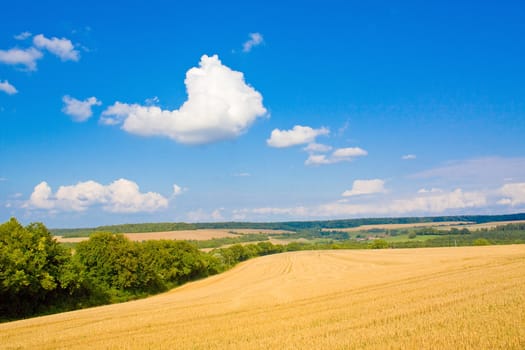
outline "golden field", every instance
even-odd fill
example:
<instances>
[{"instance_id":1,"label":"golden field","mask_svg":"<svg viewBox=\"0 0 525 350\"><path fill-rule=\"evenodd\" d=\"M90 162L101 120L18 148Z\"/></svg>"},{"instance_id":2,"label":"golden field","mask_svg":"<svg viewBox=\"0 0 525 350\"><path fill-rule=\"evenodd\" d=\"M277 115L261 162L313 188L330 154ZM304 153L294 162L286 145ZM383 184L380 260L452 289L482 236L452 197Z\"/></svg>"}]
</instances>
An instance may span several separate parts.
<instances>
[{"instance_id":1,"label":"golden field","mask_svg":"<svg viewBox=\"0 0 525 350\"><path fill-rule=\"evenodd\" d=\"M525 349L525 245L501 246L383 250L311 251L280 254L250 260L225 273L192 283L160 295L141 300L8 323L0 324L0 349L408 349Z\"/></svg>"},{"instance_id":2,"label":"golden field","mask_svg":"<svg viewBox=\"0 0 525 350\"><path fill-rule=\"evenodd\" d=\"M236 237L242 234L256 234L260 233L265 234L274 234L276 235L286 233L290 233L290 231L280 230L258 229L197 229L195 230L186 230L168 231L156 232L134 233L124 233L124 236L133 241L159 240L163 239L172 240L209 240L215 238ZM90 237L71 237L69 238L60 236L56 236L57 241L64 243L76 243L87 240Z\"/></svg>"}]
</instances>

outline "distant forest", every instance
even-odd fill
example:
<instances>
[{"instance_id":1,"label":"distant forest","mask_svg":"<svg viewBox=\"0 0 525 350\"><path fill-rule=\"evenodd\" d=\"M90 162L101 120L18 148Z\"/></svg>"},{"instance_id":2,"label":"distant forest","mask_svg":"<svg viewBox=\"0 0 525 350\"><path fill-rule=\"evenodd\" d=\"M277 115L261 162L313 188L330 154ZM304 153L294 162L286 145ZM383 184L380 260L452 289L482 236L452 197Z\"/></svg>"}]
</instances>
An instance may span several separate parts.
<instances>
[{"instance_id":1,"label":"distant forest","mask_svg":"<svg viewBox=\"0 0 525 350\"><path fill-rule=\"evenodd\" d=\"M494 215L439 216L433 217L410 217L388 218L367 218L336 220L314 221L264 222L229 222L207 223L147 223L100 226L92 228L50 229L53 235L68 237L85 237L97 232L126 233L158 232L167 231L207 229L253 229L268 230L266 229L296 231L314 229L331 229L356 227L364 225L383 224L401 224L424 223L452 221L469 222L478 224L482 223L491 222L521 220L525 220L525 213L519 213L517 214Z\"/></svg>"}]
</instances>

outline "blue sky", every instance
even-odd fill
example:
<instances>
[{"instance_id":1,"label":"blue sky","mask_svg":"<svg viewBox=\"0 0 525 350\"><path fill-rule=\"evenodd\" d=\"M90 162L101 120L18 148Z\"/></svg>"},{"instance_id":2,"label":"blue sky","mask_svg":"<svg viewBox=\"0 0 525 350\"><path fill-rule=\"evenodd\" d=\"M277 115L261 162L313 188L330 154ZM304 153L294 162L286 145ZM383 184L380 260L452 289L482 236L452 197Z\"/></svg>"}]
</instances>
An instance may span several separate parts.
<instances>
[{"instance_id":1,"label":"blue sky","mask_svg":"<svg viewBox=\"0 0 525 350\"><path fill-rule=\"evenodd\" d=\"M356 2L352 1L296 2L171 2L167 1L89 2L36 1L4 4L0 35L0 221L15 216L24 222L41 221L52 227L76 227L133 222L168 221L268 221L328 219L360 217L514 213L525 211L525 6L521 1L481 2Z\"/></svg>"}]
</instances>

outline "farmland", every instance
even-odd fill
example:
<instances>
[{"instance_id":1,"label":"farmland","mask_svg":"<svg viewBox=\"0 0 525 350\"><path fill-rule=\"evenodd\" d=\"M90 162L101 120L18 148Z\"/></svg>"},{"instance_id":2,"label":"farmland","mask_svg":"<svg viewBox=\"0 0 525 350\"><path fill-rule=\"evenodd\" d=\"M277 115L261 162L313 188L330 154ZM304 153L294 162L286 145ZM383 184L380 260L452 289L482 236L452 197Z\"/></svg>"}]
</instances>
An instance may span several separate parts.
<instances>
[{"instance_id":1,"label":"farmland","mask_svg":"<svg viewBox=\"0 0 525 350\"><path fill-rule=\"evenodd\" d=\"M181 230L171 231L149 232L127 233L123 235L132 241L141 241L167 239L172 240L187 240L202 241L217 238L223 238L228 237L230 238L237 237L244 234L266 234L277 235L286 233L290 233L290 231L278 230L260 229L197 229L193 230ZM57 236L57 241L64 243L76 243L87 240L90 237L67 237Z\"/></svg>"},{"instance_id":2,"label":"farmland","mask_svg":"<svg viewBox=\"0 0 525 350\"><path fill-rule=\"evenodd\" d=\"M525 245L504 246L378 250L303 251L273 255L250 260L225 273L187 284L169 292L141 300L13 322L0 325L0 349L136 348L180 348L209 349L236 348L286 348L293 349L316 348L336 349L357 348L462 348L521 349L525 347Z\"/></svg>"}]
</instances>

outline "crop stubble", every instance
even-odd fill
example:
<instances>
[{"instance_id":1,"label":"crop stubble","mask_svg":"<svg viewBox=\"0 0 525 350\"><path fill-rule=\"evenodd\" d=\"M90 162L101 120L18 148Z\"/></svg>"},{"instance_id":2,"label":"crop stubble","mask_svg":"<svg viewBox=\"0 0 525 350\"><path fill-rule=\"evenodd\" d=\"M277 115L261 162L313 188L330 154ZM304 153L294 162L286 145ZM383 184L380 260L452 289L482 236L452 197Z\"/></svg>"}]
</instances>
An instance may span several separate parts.
<instances>
[{"instance_id":1,"label":"crop stubble","mask_svg":"<svg viewBox=\"0 0 525 350\"><path fill-rule=\"evenodd\" d=\"M259 258L246 262L223 274L189 284L161 295L142 300L9 323L0 325L0 349L26 348L55 349L85 348L142 349L148 348L213 349L235 348L242 349L300 349L311 348L340 349L411 349L465 348L470 349L525 349L525 245L505 246L385 250L317 251L287 253Z\"/></svg>"}]
</instances>

